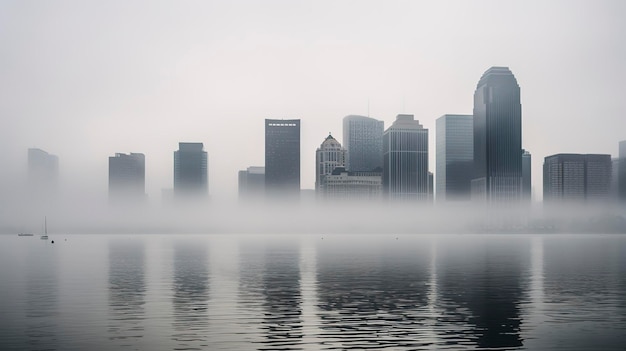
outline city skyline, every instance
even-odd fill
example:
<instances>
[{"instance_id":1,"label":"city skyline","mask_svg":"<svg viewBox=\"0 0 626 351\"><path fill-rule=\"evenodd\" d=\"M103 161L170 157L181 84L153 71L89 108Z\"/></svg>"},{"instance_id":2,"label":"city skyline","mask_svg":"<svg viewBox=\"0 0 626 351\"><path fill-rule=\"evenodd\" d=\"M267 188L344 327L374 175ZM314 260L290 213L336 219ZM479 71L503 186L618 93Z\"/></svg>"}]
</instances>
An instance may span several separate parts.
<instances>
[{"instance_id":1,"label":"city skyline","mask_svg":"<svg viewBox=\"0 0 626 351\"><path fill-rule=\"evenodd\" d=\"M599 153L617 156L617 142L626 139L621 118L626 112L619 91L626 72L621 63L625 57L625 45L621 39L624 25L619 14L624 13L624 3L615 1L587 3L556 1L549 4L481 2L470 4L459 2L382 3L366 2L340 4L320 3L294 4L275 2L261 6L252 2L214 5L191 4L145 8L112 3L95 10L93 5L79 4L72 13L53 1L42 8L29 3L2 3L0 10L2 53L6 64L0 66L0 116L4 125L0 131L1 163L6 166L0 176L4 194L12 191L5 188L25 172L24 149L38 147L61 157L60 182L80 192L106 196L107 157L117 152L139 150L146 155L146 192L151 199L158 198L162 188L172 185L171 152L182 139L202 141L211 158L209 193L216 198L237 198L237 171L249 166L263 164L263 148L236 145L228 155L218 151L241 138L248 146L262 143L263 119L287 116L303 120L301 175L303 189L314 189L314 151L323 135L341 136L341 117L351 114L369 116L390 125L398 113L411 113L433 132L436 118L446 113L471 114L472 94L481 73L492 65L510 66L522 87L524 125L522 146L532 152L533 194L541 201L541 169L544 156L559 153ZM476 38L497 44L473 51ZM458 52L477 51L472 57L459 58ZM430 152L430 171L434 171L435 158ZM434 138L430 138L429 150L435 150ZM533 28L524 25L532 17ZM560 133L565 124L569 132Z\"/></svg>"}]
</instances>

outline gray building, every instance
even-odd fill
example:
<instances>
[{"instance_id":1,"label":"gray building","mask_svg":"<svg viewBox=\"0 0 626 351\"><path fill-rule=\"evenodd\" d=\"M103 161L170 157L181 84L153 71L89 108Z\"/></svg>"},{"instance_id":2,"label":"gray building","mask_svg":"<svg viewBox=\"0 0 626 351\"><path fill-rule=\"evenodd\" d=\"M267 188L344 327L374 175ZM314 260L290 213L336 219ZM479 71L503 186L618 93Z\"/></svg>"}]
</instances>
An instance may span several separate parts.
<instances>
[{"instance_id":1,"label":"gray building","mask_svg":"<svg viewBox=\"0 0 626 351\"><path fill-rule=\"evenodd\" d=\"M521 195L522 199L529 201L532 199L532 157L530 153L526 150L522 150L522 182Z\"/></svg>"},{"instance_id":2,"label":"gray building","mask_svg":"<svg viewBox=\"0 0 626 351\"><path fill-rule=\"evenodd\" d=\"M346 168L351 171L366 171L381 170L383 163L383 140L384 122L369 117L354 115L350 115L343 118L343 145L346 150Z\"/></svg>"},{"instance_id":3,"label":"gray building","mask_svg":"<svg viewBox=\"0 0 626 351\"><path fill-rule=\"evenodd\" d=\"M203 148L203 143L193 142L180 142L178 150L174 152L174 197L202 197L208 195L208 160L207 153Z\"/></svg>"},{"instance_id":4,"label":"gray building","mask_svg":"<svg viewBox=\"0 0 626 351\"><path fill-rule=\"evenodd\" d=\"M265 167L252 166L244 170L240 170L238 174L238 193L240 199L248 199L263 198L265 191Z\"/></svg>"},{"instance_id":5,"label":"gray building","mask_svg":"<svg viewBox=\"0 0 626 351\"><path fill-rule=\"evenodd\" d=\"M618 161L619 169L617 178L618 197L621 203L626 203L626 140L619 142L619 163Z\"/></svg>"},{"instance_id":6,"label":"gray building","mask_svg":"<svg viewBox=\"0 0 626 351\"><path fill-rule=\"evenodd\" d=\"M345 159L346 151L336 139L329 134L316 151L316 177L315 188L316 192L320 192L324 183L323 178L331 174L336 167L345 167Z\"/></svg>"},{"instance_id":7,"label":"gray building","mask_svg":"<svg viewBox=\"0 0 626 351\"><path fill-rule=\"evenodd\" d=\"M428 143L428 129L423 128L419 121L415 120L413 115L400 114L396 117L396 121L383 133L383 193L386 198L396 200L429 200Z\"/></svg>"},{"instance_id":8,"label":"gray building","mask_svg":"<svg viewBox=\"0 0 626 351\"><path fill-rule=\"evenodd\" d=\"M380 200L382 197L382 173L378 172L353 171L348 171L343 167L336 167L331 174L322 179L322 186L320 189L321 198L325 200L340 201L365 201Z\"/></svg>"},{"instance_id":9,"label":"gray building","mask_svg":"<svg viewBox=\"0 0 626 351\"><path fill-rule=\"evenodd\" d=\"M522 143L520 88L512 72L506 67L491 67L482 76L477 86L474 96L474 163L475 173L472 182L472 198L485 200L489 202L496 201L517 201L521 198L522 166Z\"/></svg>"},{"instance_id":10,"label":"gray building","mask_svg":"<svg viewBox=\"0 0 626 351\"><path fill-rule=\"evenodd\" d=\"M588 202L603 202L609 200L609 192L611 180L611 173L612 163L610 155L594 154L556 154L545 158L543 168L544 177L543 181L544 203L567 202L577 203Z\"/></svg>"},{"instance_id":11,"label":"gray building","mask_svg":"<svg viewBox=\"0 0 626 351\"><path fill-rule=\"evenodd\" d=\"M458 115L446 114L436 120L436 197L438 201L463 200L469 200L471 196L471 183L473 171L473 115Z\"/></svg>"},{"instance_id":12,"label":"gray building","mask_svg":"<svg viewBox=\"0 0 626 351\"><path fill-rule=\"evenodd\" d=\"M278 119L265 119L265 177L266 195L273 197L278 196L299 197L300 191L300 119L294 119L286 120Z\"/></svg>"},{"instance_id":13,"label":"gray building","mask_svg":"<svg viewBox=\"0 0 626 351\"><path fill-rule=\"evenodd\" d=\"M141 153L129 153L131 154L116 153L115 156L109 157L109 198L114 201L125 201L123 200L133 201L144 200L146 195L145 192L145 156Z\"/></svg>"}]
</instances>

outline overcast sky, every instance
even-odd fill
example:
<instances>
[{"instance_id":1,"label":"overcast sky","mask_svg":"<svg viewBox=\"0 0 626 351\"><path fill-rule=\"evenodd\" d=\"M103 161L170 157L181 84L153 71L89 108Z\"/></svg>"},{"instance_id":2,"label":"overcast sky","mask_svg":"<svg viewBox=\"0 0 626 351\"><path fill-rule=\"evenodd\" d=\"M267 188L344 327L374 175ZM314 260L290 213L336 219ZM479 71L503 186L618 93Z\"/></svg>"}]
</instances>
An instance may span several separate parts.
<instances>
[{"instance_id":1,"label":"overcast sky","mask_svg":"<svg viewBox=\"0 0 626 351\"><path fill-rule=\"evenodd\" d=\"M181 141L202 141L209 156L209 189L216 199L236 196L238 170L264 164L264 118L298 118L302 120L301 188L314 188L314 153L330 131L342 143L342 117L351 114L369 115L384 121L386 129L399 113L411 113L430 131L430 170L435 171L435 119L446 113L472 114L474 89L481 75L491 66L509 66L521 86L523 146L533 154L533 184L535 196L541 197L543 157L558 152L616 154L618 141L626 139L626 1L619 1L152 1L0 1L0 179L5 180L25 175L27 148L37 147L59 156L62 180L103 193L107 190L108 158L118 152L140 152L146 154L146 187L150 198L159 199L160 189L173 187L173 152Z\"/></svg>"}]
</instances>

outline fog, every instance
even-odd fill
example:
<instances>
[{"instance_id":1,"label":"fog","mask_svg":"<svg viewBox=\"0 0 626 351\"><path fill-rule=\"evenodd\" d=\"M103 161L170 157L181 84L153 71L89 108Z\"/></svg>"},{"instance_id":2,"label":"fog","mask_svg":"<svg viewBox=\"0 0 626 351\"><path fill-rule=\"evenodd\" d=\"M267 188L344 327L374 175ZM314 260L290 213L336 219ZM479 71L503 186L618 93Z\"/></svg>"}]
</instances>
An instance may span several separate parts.
<instances>
[{"instance_id":1,"label":"fog","mask_svg":"<svg viewBox=\"0 0 626 351\"><path fill-rule=\"evenodd\" d=\"M253 165L263 165L263 118L298 118L302 119L301 156L302 189L312 189L314 182L314 151L329 133L341 136L341 119L348 114L368 115L384 121L387 128L398 113L412 113L430 132L430 169L435 167L435 119L446 113L471 113L473 92L481 75L489 66L509 66L521 85L523 112L523 147L533 154L533 195L541 200L541 164L544 156L562 152L617 154L617 141L626 139L623 117L626 113L622 87L626 78L624 28L625 5L623 1L562 1L307 1L209 1L161 2L1 1L0 9L0 194L6 200L1 212L10 211L14 183L24 175L26 149L37 147L59 156L59 172L68 192L99 197L106 192L107 158L118 152L140 152L146 154L146 190L150 199L159 199L161 190L172 185L172 153L181 141L203 141L209 156L209 192L213 198L232 202L236 197L237 171Z\"/></svg>"}]
</instances>

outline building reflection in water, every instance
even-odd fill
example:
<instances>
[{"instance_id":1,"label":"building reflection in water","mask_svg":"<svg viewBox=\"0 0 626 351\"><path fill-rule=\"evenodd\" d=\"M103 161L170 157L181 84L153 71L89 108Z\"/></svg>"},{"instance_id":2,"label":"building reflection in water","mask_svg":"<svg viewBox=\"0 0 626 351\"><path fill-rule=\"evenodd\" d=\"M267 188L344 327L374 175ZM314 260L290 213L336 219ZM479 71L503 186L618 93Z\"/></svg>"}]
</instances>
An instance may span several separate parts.
<instances>
[{"instance_id":1,"label":"building reflection in water","mask_svg":"<svg viewBox=\"0 0 626 351\"><path fill-rule=\"evenodd\" d=\"M332 239L321 241L317 247L317 284L319 316L321 323L321 341L330 348L349 349L374 349L391 347L416 348L433 344L431 336L425 330L430 318L429 298L430 268L430 245L424 245L413 240L396 240L388 236L379 241L353 240L339 243Z\"/></svg>"},{"instance_id":2,"label":"building reflection in water","mask_svg":"<svg viewBox=\"0 0 626 351\"><path fill-rule=\"evenodd\" d=\"M109 339L117 342L118 347L129 347L136 343L136 339L143 338L145 326L144 327L145 313L144 308L145 300L144 251L143 241L137 240L126 240L116 239L109 242L109 311L110 315L109 326Z\"/></svg>"},{"instance_id":3,"label":"building reflection in water","mask_svg":"<svg viewBox=\"0 0 626 351\"><path fill-rule=\"evenodd\" d=\"M570 345L581 349L610 350L624 349L624 323L626 319L626 296L623 292L626 288L626 243L623 236L601 236L576 236L569 240L563 237L545 237L543 241L544 253L544 312L551 326L549 332L542 336L543 345ZM589 325L594 325L594 333L589 333Z\"/></svg>"},{"instance_id":4,"label":"building reflection in water","mask_svg":"<svg viewBox=\"0 0 626 351\"><path fill-rule=\"evenodd\" d=\"M438 323L442 341L449 344L458 344L490 349L497 348L512 349L522 347L523 341L520 335L522 300L526 297L523 284L529 270L530 254L529 240L525 238L478 237L474 236L470 238L459 238L438 246L436 263L438 291L438 305L441 315Z\"/></svg>"},{"instance_id":5,"label":"building reflection in water","mask_svg":"<svg viewBox=\"0 0 626 351\"><path fill-rule=\"evenodd\" d=\"M242 331L260 328L260 334L264 335L264 339L249 340L262 345L257 348L274 350L298 348L303 338L302 323L302 300L300 282L300 270L299 265L300 253L298 244L296 240L283 242L267 241L262 244L258 243L245 243L240 246L240 261L239 308L245 317L242 321ZM247 336L257 334L252 330Z\"/></svg>"},{"instance_id":6,"label":"building reflection in water","mask_svg":"<svg viewBox=\"0 0 626 351\"><path fill-rule=\"evenodd\" d=\"M173 291L173 331L172 340L177 344L176 349L180 350L206 348L209 346L208 336L209 332L208 310L209 290L209 273L207 249L202 242L188 241L182 241L174 244L174 266L172 287Z\"/></svg>"}]
</instances>

